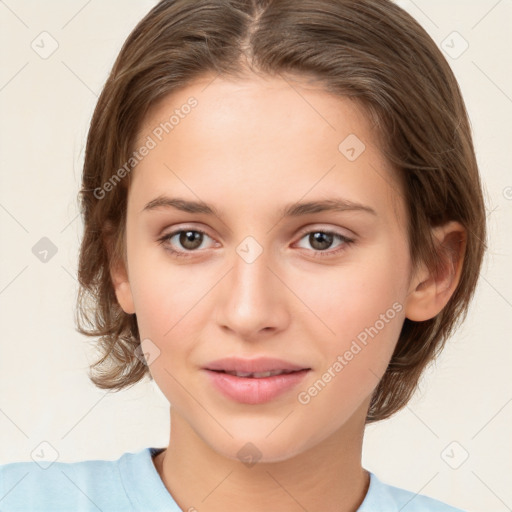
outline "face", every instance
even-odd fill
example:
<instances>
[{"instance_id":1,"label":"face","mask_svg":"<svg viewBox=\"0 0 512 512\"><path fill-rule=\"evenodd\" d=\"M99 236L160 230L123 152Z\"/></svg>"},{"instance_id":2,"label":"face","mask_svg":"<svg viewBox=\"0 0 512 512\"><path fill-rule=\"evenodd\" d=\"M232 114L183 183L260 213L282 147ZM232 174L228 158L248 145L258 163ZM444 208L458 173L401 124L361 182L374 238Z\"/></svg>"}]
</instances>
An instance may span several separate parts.
<instances>
[{"instance_id":1,"label":"face","mask_svg":"<svg viewBox=\"0 0 512 512\"><path fill-rule=\"evenodd\" d=\"M406 314L411 286L411 266L406 230L405 206L395 176L379 150L377 136L362 109L348 99L330 95L319 87L277 78L233 80L209 77L167 97L152 108L141 127L136 147L150 146L133 171L128 200L126 232L127 256L126 276L120 271L115 278L117 297L125 312L135 313L152 377L172 405L173 414L188 424L201 440L216 452L232 459L248 441L257 447L264 461L281 461L312 448L342 430L356 417L363 426L369 399L389 361ZM260 358L278 358L286 363L273 363L276 370L293 365L297 371L284 377L230 376L212 368L215 361L228 357L243 360L231 364L249 364ZM184 209L185 201L208 204L212 211ZM298 204L322 202L323 207L311 205L300 208ZM174 113L173 128L165 124Z\"/></svg>"}]
</instances>

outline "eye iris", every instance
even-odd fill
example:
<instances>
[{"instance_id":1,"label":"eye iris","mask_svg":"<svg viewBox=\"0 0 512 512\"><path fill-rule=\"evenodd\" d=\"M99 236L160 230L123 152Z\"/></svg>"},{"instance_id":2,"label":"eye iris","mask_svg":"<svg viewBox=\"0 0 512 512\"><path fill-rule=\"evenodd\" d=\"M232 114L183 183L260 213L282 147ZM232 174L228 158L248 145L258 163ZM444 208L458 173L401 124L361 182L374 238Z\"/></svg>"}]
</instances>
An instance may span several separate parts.
<instances>
[{"instance_id":1,"label":"eye iris","mask_svg":"<svg viewBox=\"0 0 512 512\"><path fill-rule=\"evenodd\" d=\"M331 234L320 232L316 232L309 235L311 246L319 250L323 250L328 249L332 245L333 239L333 235ZM318 243L321 246L317 246Z\"/></svg>"},{"instance_id":2,"label":"eye iris","mask_svg":"<svg viewBox=\"0 0 512 512\"><path fill-rule=\"evenodd\" d=\"M186 249L191 250L198 248L201 244L202 233L197 232L189 230L190 231L183 231L180 233L179 240L180 244Z\"/></svg>"}]
</instances>

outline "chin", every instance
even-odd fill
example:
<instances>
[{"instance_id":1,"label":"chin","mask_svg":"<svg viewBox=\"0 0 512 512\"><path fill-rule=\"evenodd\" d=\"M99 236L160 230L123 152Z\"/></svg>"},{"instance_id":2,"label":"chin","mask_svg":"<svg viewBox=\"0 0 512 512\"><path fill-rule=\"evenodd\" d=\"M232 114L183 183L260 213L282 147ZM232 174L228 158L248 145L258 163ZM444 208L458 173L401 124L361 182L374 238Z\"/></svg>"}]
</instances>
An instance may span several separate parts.
<instances>
[{"instance_id":1,"label":"chin","mask_svg":"<svg viewBox=\"0 0 512 512\"><path fill-rule=\"evenodd\" d=\"M280 437L276 432L267 437L267 429L265 433L259 432L252 436L248 435L242 435L227 439L225 438L220 444L218 439L208 443L212 449L222 456L232 460L244 463L247 467L251 467L256 463L276 463L286 461L300 454L316 444L312 439L302 439L297 435L294 436L290 433L283 430Z\"/></svg>"}]
</instances>

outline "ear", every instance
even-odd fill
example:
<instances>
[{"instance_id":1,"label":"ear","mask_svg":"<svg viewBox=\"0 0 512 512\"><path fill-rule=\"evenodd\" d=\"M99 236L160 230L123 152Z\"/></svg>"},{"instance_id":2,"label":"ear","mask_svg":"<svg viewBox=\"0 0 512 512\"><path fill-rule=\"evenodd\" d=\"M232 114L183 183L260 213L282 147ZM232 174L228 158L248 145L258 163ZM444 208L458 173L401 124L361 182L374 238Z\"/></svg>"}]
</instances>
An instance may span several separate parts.
<instances>
[{"instance_id":1,"label":"ear","mask_svg":"<svg viewBox=\"0 0 512 512\"><path fill-rule=\"evenodd\" d=\"M125 265L123 262L118 262L115 267L111 268L110 273L116 296L119 303L124 312L128 314L135 314L135 309L131 289Z\"/></svg>"},{"instance_id":2,"label":"ear","mask_svg":"<svg viewBox=\"0 0 512 512\"><path fill-rule=\"evenodd\" d=\"M134 314L135 310L126 264L123 259L122 253L123 249L120 243L116 244L113 242L114 236L113 231L110 224L105 229L104 239L109 256L110 265L109 269L112 283L114 288L117 300L124 312L128 314Z\"/></svg>"},{"instance_id":3,"label":"ear","mask_svg":"<svg viewBox=\"0 0 512 512\"><path fill-rule=\"evenodd\" d=\"M446 224L433 229L434 238L437 244L439 259L436 271L432 273L427 269L426 265L422 264L412 278L405 306L405 317L414 321L424 321L435 317L445 306L454 292L460 280L466 246L466 231L460 223L455 221L451 221Z\"/></svg>"}]
</instances>

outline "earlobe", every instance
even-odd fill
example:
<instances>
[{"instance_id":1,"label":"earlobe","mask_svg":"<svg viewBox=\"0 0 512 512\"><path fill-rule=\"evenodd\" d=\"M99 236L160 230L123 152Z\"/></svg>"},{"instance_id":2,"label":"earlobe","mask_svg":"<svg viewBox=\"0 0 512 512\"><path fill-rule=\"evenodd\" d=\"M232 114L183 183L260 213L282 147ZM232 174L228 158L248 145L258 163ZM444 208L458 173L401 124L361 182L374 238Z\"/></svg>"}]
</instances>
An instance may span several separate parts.
<instances>
[{"instance_id":1,"label":"earlobe","mask_svg":"<svg viewBox=\"0 0 512 512\"><path fill-rule=\"evenodd\" d=\"M437 243L437 247L439 258L437 267L435 272L430 272L423 263L412 279L405 307L405 317L414 321L424 321L435 317L445 306L454 292L459 282L462 269L466 244L466 232L463 226L454 220L444 225L433 229L433 234Z\"/></svg>"}]
</instances>

